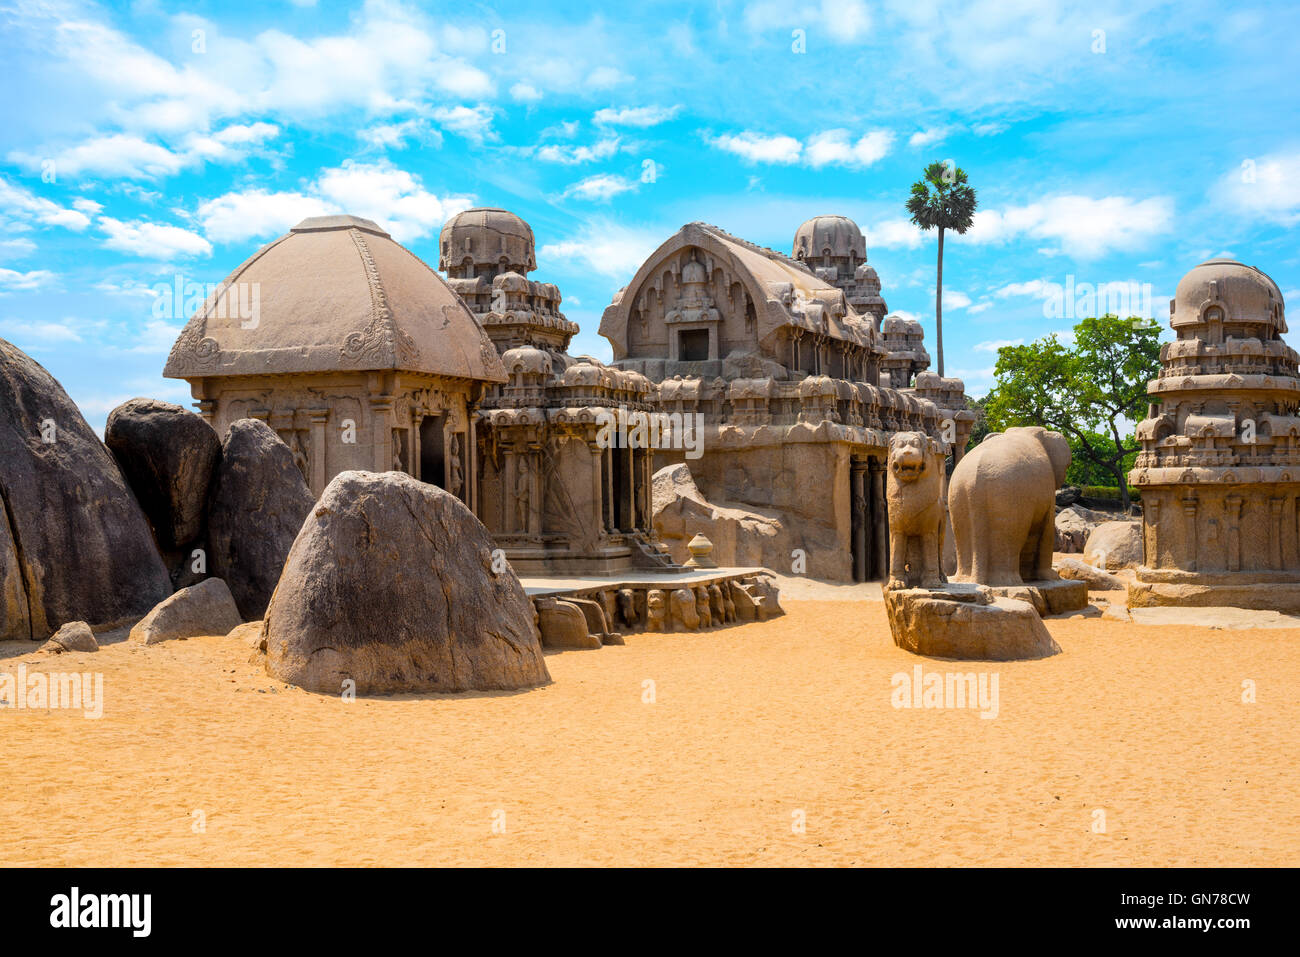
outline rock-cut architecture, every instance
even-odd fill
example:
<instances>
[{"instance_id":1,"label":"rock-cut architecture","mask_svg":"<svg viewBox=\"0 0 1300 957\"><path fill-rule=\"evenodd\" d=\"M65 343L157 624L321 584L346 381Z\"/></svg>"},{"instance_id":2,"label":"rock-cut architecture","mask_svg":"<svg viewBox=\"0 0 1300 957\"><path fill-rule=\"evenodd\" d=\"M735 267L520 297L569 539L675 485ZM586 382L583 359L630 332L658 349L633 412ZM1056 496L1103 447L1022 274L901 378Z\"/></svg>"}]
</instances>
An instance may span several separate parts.
<instances>
[{"instance_id":1,"label":"rock-cut architecture","mask_svg":"<svg viewBox=\"0 0 1300 957\"><path fill-rule=\"evenodd\" d=\"M496 348L464 303L432 269L373 222L350 215L310 217L258 251L232 273L187 324L170 353L163 375L188 380L200 414L222 435L239 418L263 419L287 443L312 492L318 496L333 477L346 470L401 471L445 489L474 509L477 484L473 408L489 388L506 382L507 376Z\"/></svg>"},{"instance_id":2,"label":"rock-cut architecture","mask_svg":"<svg viewBox=\"0 0 1300 957\"><path fill-rule=\"evenodd\" d=\"M1258 269L1233 260L1215 259L1197 265L1180 280L1170 307L1175 340L1161 347L1161 373L1147 387L1153 401L1148 416L1136 429L1142 446L1129 479L1142 493L1144 558L1129 596L1131 605L1169 604L1226 605L1300 612L1300 378L1297 353L1281 339L1287 330L1282 293L1270 277Z\"/></svg>"},{"instance_id":3,"label":"rock-cut architecture","mask_svg":"<svg viewBox=\"0 0 1300 957\"><path fill-rule=\"evenodd\" d=\"M905 342L907 373L881 374L893 359L880 329L886 306L859 227L846 217L822 215L798 227L791 256L756 245L706 223L689 223L664 242L644 263L603 314L599 332L611 343L616 368L641 373L658 386L660 411L703 416L703 457L689 462L679 448L656 449L656 469L687 463L698 492L731 520L765 528L760 549L763 563L785 571L802 557L807 575L847 581L883 578L889 561L884 472L889 436L898 431L920 431L949 449L964 447L974 415L965 410L961 381L932 377L923 384L915 373L926 367L913 343ZM686 539L674 543L674 556L684 557ZM708 532L712 540L734 537Z\"/></svg>"},{"instance_id":4,"label":"rock-cut architecture","mask_svg":"<svg viewBox=\"0 0 1300 957\"><path fill-rule=\"evenodd\" d=\"M473 208L450 218L442 229L439 242L440 268L499 353L507 381L487 388L476 410L475 470L477 513L519 574L582 575L673 565L654 543L651 510L652 450L610 443L607 425L621 415L654 412L658 390L643 374L609 367L590 357L568 355L569 342L580 329L560 312L561 294L555 285L527 278L537 267L532 229L521 218L503 209Z\"/></svg>"}]
</instances>

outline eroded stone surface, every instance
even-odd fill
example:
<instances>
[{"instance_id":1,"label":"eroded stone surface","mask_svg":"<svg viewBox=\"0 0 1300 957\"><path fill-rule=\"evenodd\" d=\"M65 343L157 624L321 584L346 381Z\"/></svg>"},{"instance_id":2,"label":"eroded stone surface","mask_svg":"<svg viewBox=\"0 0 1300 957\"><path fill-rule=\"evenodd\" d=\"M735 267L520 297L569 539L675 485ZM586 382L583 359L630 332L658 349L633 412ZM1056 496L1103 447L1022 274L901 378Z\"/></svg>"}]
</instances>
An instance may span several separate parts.
<instances>
[{"instance_id":1,"label":"eroded stone surface","mask_svg":"<svg viewBox=\"0 0 1300 957\"><path fill-rule=\"evenodd\" d=\"M884 593L887 613L895 644L904 649L925 656L966 660L1017 660L1047 657L1060 651L1034 607L1027 602L994 596L989 589L966 584L952 583L940 589L886 589Z\"/></svg>"},{"instance_id":2,"label":"eroded stone surface","mask_svg":"<svg viewBox=\"0 0 1300 957\"><path fill-rule=\"evenodd\" d=\"M226 581L244 619L262 618L282 571L288 553L315 501L294 461L292 452L264 422L245 418L232 424L225 438L210 505L208 523L210 547L209 572Z\"/></svg>"},{"instance_id":3,"label":"eroded stone surface","mask_svg":"<svg viewBox=\"0 0 1300 957\"><path fill-rule=\"evenodd\" d=\"M227 583L218 578L209 578L197 584L183 589L170 596L149 612L130 632L130 640L148 645L170 640L184 639L204 635L226 635L243 622Z\"/></svg>"},{"instance_id":4,"label":"eroded stone surface","mask_svg":"<svg viewBox=\"0 0 1300 957\"><path fill-rule=\"evenodd\" d=\"M146 519L113 458L58 382L41 366L11 344L0 339L0 521L5 527L0 533L0 637L45 639L64 623L81 620L95 627L117 625L138 617L171 592L171 583Z\"/></svg>"},{"instance_id":5,"label":"eroded stone surface","mask_svg":"<svg viewBox=\"0 0 1300 957\"><path fill-rule=\"evenodd\" d=\"M493 571L493 541L484 526L452 495L400 473L343 472L330 483L295 540L264 621L269 674L312 691L340 693L350 679L358 693L447 692L529 688L549 681L530 601L512 570Z\"/></svg>"}]
</instances>

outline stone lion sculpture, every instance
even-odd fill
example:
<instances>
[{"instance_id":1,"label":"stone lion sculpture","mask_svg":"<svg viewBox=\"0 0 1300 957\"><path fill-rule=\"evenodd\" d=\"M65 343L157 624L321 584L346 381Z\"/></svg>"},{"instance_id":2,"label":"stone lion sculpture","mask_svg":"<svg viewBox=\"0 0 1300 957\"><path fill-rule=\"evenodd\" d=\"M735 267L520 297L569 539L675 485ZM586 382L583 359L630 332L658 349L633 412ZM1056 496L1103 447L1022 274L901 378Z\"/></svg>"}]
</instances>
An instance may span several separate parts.
<instances>
[{"instance_id":1,"label":"stone lion sculpture","mask_svg":"<svg viewBox=\"0 0 1300 957\"><path fill-rule=\"evenodd\" d=\"M1014 586L1029 581L1050 581L1058 578L1051 565L1055 538L1055 491L1063 482L1072 457L1067 439L1060 433L1039 427L1015 427L988 436L962 458L950 478L948 498L956 546L958 580L994 586Z\"/></svg>"},{"instance_id":2,"label":"stone lion sculpture","mask_svg":"<svg viewBox=\"0 0 1300 957\"><path fill-rule=\"evenodd\" d=\"M941 562L944 521L943 485L943 458L934 441L922 432L898 432L891 437L888 453L886 490L890 541L890 562L888 588L941 587L946 581Z\"/></svg>"}]
</instances>

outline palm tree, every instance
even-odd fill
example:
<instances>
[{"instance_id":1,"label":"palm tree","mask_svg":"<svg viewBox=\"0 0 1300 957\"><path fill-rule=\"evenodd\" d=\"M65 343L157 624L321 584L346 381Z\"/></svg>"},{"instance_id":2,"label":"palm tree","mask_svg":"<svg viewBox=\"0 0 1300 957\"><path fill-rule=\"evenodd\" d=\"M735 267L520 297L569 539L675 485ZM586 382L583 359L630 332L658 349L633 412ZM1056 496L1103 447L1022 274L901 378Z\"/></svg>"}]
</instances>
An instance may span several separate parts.
<instances>
[{"instance_id":1,"label":"palm tree","mask_svg":"<svg viewBox=\"0 0 1300 957\"><path fill-rule=\"evenodd\" d=\"M962 234L971 226L977 203L976 190L967 183L967 173L948 162L933 162L926 167L922 179L913 184L907 206L912 222L923 230L938 229L938 257L936 297L936 327L938 375L944 375L942 333L942 295L944 234L947 229Z\"/></svg>"}]
</instances>

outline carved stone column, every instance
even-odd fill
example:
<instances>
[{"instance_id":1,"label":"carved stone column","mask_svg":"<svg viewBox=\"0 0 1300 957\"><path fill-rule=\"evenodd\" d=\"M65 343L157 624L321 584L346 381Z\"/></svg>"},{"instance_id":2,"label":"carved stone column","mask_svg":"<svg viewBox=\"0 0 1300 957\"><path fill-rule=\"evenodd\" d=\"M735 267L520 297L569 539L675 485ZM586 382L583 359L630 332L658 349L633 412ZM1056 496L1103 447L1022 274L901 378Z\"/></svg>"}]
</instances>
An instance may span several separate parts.
<instances>
[{"instance_id":1,"label":"carved stone column","mask_svg":"<svg viewBox=\"0 0 1300 957\"><path fill-rule=\"evenodd\" d=\"M312 492L319 498L323 491L327 480L327 456L326 452L327 434L327 425L330 413L329 408L315 408L307 410L310 421L310 471Z\"/></svg>"},{"instance_id":2,"label":"carved stone column","mask_svg":"<svg viewBox=\"0 0 1300 957\"><path fill-rule=\"evenodd\" d=\"M1182 504L1184 519L1184 558L1181 564L1186 571L1197 571L1198 538L1197 517L1197 500L1195 494L1189 492L1182 500Z\"/></svg>"},{"instance_id":3,"label":"carved stone column","mask_svg":"<svg viewBox=\"0 0 1300 957\"><path fill-rule=\"evenodd\" d=\"M392 470L392 416L393 400L389 394L370 397L371 419L371 433L374 467L376 472L386 472Z\"/></svg>"},{"instance_id":4,"label":"carved stone column","mask_svg":"<svg viewBox=\"0 0 1300 957\"><path fill-rule=\"evenodd\" d=\"M1240 495L1228 495L1225 501L1227 508L1228 521L1227 534L1227 567L1229 571L1235 572L1241 570L1241 535L1240 522L1243 501Z\"/></svg>"},{"instance_id":5,"label":"carved stone column","mask_svg":"<svg viewBox=\"0 0 1300 957\"><path fill-rule=\"evenodd\" d=\"M851 484L850 495L853 565L853 581L867 581L868 570L867 563L867 531L868 507L866 495L866 483L867 463L854 458L850 463L851 471Z\"/></svg>"},{"instance_id":6,"label":"carved stone column","mask_svg":"<svg viewBox=\"0 0 1300 957\"><path fill-rule=\"evenodd\" d=\"M889 543L888 520L885 496L884 465L879 459L873 457L869 462L871 523L872 535L871 552L873 556L873 573L882 580L888 578L888 551Z\"/></svg>"},{"instance_id":7,"label":"carved stone column","mask_svg":"<svg viewBox=\"0 0 1300 957\"><path fill-rule=\"evenodd\" d=\"M1280 570L1284 568L1282 557L1282 519L1285 502L1284 498L1271 498L1269 503L1270 509L1269 534L1270 560L1270 568Z\"/></svg>"}]
</instances>

